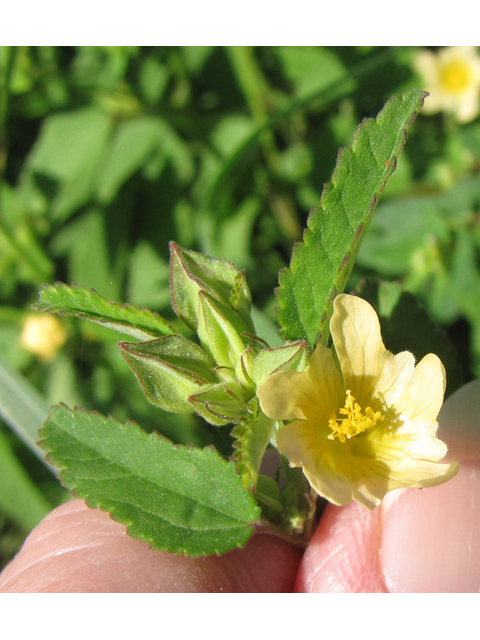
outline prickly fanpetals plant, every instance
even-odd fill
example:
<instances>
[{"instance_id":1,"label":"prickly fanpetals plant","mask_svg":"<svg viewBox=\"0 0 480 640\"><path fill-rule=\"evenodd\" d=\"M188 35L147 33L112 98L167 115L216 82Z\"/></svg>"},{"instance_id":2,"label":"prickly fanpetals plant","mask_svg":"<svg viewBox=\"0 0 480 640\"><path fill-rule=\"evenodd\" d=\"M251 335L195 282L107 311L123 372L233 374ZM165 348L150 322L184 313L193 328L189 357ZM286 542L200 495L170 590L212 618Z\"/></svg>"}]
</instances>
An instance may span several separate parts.
<instances>
[{"instance_id":1,"label":"prickly fanpetals plant","mask_svg":"<svg viewBox=\"0 0 480 640\"><path fill-rule=\"evenodd\" d=\"M303 543L313 529L317 493L340 505L354 498L372 509L389 490L405 486L428 486L451 478L457 467L438 464L446 448L435 436L436 418L443 397L444 373L437 356L427 356L415 368L411 354L392 355L384 349L376 316L366 301L342 295L360 243L381 190L394 169L409 128L426 94L416 90L390 100L377 118L362 122L351 146L339 155L332 181L325 187L319 207L311 211L303 241L295 246L290 267L280 274L278 315L285 344L273 349L258 334L252 318L252 301L245 274L228 261L211 258L171 243L170 279L173 309L185 326L185 334L148 309L116 304L78 285L51 284L42 289L36 310L77 316L103 324L130 337L118 347L151 403L166 411L195 414L231 436L234 454L227 460L216 449L175 445L157 433L147 434L137 425L62 405L54 408L40 435L49 460L59 468L61 481L91 507L101 508L126 525L130 536L149 542L153 548L191 555L221 553L245 544L255 528L264 527ZM275 478L260 473L266 449L279 449L281 470ZM328 348L330 326L337 355Z\"/></svg>"}]
</instances>

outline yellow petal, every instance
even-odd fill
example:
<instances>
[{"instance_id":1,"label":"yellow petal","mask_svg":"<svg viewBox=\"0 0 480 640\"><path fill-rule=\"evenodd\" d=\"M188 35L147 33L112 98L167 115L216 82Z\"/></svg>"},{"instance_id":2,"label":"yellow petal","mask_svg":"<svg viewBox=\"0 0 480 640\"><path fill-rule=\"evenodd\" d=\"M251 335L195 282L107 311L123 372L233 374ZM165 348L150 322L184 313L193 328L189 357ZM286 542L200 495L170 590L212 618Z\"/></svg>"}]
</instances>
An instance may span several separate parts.
<instances>
[{"instance_id":1,"label":"yellow petal","mask_svg":"<svg viewBox=\"0 0 480 640\"><path fill-rule=\"evenodd\" d=\"M458 122L463 123L469 122L476 118L480 110L480 95L478 87L474 87L464 94L456 109L456 115Z\"/></svg>"},{"instance_id":2,"label":"yellow petal","mask_svg":"<svg viewBox=\"0 0 480 640\"><path fill-rule=\"evenodd\" d=\"M377 314L371 305L358 297L343 294L337 297L334 302L334 311L330 324L331 333L337 354L340 362L345 388L355 390L355 396L363 407L373 395L378 378L391 355L386 350L381 337L380 326Z\"/></svg>"},{"instance_id":3,"label":"yellow petal","mask_svg":"<svg viewBox=\"0 0 480 640\"><path fill-rule=\"evenodd\" d=\"M306 377L305 373L301 373L294 371L284 371L274 373L268 377L264 383L258 388L257 393L262 411L269 417L276 420L293 420L299 418L304 420L305 416L302 405L302 396L301 389L305 383Z\"/></svg>"},{"instance_id":4,"label":"yellow petal","mask_svg":"<svg viewBox=\"0 0 480 640\"><path fill-rule=\"evenodd\" d=\"M478 60L477 51L477 47L473 46L452 46L450 47L446 47L440 50L438 57L439 61L443 64L447 64L453 61L458 60L464 62L474 63Z\"/></svg>"},{"instance_id":5,"label":"yellow petal","mask_svg":"<svg viewBox=\"0 0 480 640\"><path fill-rule=\"evenodd\" d=\"M431 51L425 50L416 55L413 61L413 66L416 72L423 76L424 79L428 82L435 81L438 71L438 62L436 56Z\"/></svg>"},{"instance_id":6,"label":"yellow petal","mask_svg":"<svg viewBox=\"0 0 480 640\"><path fill-rule=\"evenodd\" d=\"M322 419L328 420L333 412L335 412L339 406L343 406L344 399L344 395L341 375L336 364L331 350L320 344L319 344L312 355L305 373L309 378L308 389L311 390L309 394L305 412L306 416L318 420L320 416L318 412L322 412Z\"/></svg>"},{"instance_id":7,"label":"yellow petal","mask_svg":"<svg viewBox=\"0 0 480 640\"><path fill-rule=\"evenodd\" d=\"M287 457L291 465L295 467L302 467L305 474L310 484L320 496L324 497L336 505L348 504L352 499L352 492L348 478L338 472L328 464L328 457L322 454L326 449L330 449L332 446L323 433L310 422L304 421L296 421L280 428L277 435L277 444L279 452Z\"/></svg>"},{"instance_id":8,"label":"yellow petal","mask_svg":"<svg viewBox=\"0 0 480 640\"><path fill-rule=\"evenodd\" d=\"M408 401L404 404L397 403L399 411L406 416L412 421L434 424L436 431L436 419L443 403L446 381L446 376L444 367L440 359L434 354L428 354L418 363L415 369L413 381L410 390Z\"/></svg>"},{"instance_id":9,"label":"yellow petal","mask_svg":"<svg viewBox=\"0 0 480 640\"><path fill-rule=\"evenodd\" d=\"M426 114L433 114L438 112L442 107L442 101L439 95L441 91L439 85L439 66L437 57L431 51L422 51L414 57L413 65L414 69L422 78L424 87L429 93L421 111Z\"/></svg>"},{"instance_id":10,"label":"yellow petal","mask_svg":"<svg viewBox=\"0 0 480 640\"><path fill-rule=\"evenodd\" d=\"M373 395L381 401L383 407L396 408L400 406L404 406L408 400L412 383L415 375L415 360L413 355L408 352L402 352L396 355L387 352L384 356L384 363L383 368L379 374L375 385L375 389Z\"/></svg>"},{"instance_id":11,"label":"yellow petal","mask_svg":"<svg viewBox=\"0 0 480 640\"><path fill-rule=\"evenodd\" d=\"M444 464L405 457L396 464L388 467L388 473L384 479L385 491L377 493L381 500L387 492L398 488L426 488L432 486L436 486L445 482L455 476L459 468L458 463ZM375 476L372 473L371 480L375 480Z\"/></svg>"},{"instance_id":12,"label":"yellow petal","mask_svg":"<svg viewBox=\"0 0 480 640\"><path fill-rule=\"evenodd\" d=\"M421 460L425 460L437 462L443 458L447 452L447 448L446 444L435 436L437 427L437 423L412 423L408 421L393 432L378 430L369 436L369 442L371 449L380 452L378 456L382 459L388 461L409 457Z\"/></svg>"},{"instance_id":13,"label":"yellow petal","mask_svg":"<svg viewBox=\"0 0 480 640\"><path fill-rule=\"evenodd\" d=\"M353 499L370 509L379 505L387 493L398 488L425 488L441 484L451 479L458 471L458 463L442 464L409 458L404 456L397 464L387 464L379 460L372 460L364 466L363 473L352 486Z\"/></svg>"}]
</instances>

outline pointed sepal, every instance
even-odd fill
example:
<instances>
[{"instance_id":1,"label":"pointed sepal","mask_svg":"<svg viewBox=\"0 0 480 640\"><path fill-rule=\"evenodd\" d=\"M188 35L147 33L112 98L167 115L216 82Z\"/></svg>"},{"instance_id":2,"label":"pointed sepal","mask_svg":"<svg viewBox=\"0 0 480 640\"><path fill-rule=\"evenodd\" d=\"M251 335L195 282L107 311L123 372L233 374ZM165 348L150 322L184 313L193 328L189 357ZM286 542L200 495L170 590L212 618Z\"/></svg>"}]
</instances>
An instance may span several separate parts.
<instances>
[{"instance_id":1,"label":"pointed sepal","mask_svg":"<svg viewBox=\"0 0 480 640\"><path fill-rule=\"evenodd\" d=\"M245 392L241 385L237 382L233 381L224 384L220 383L204 389L190 396L189 400L196 413L212 424L218 426L222 426L234 422L238 422L246 416L248 411L245 396Z\"/></svg>"},{"instance_id":2,"label":"pointed sepal","mask_svg":"<svg viewBox=\"0 0 480 640\"><path fill-rule=\"evenodd\" d=\"M273 349L264 349L254 359L251 366L251 376L256 385L259 386L273 373L284 370L293 370L302 371L307 367L310 350L308 344L304 341L297 342Z\"/></svg>"}]
</instances>

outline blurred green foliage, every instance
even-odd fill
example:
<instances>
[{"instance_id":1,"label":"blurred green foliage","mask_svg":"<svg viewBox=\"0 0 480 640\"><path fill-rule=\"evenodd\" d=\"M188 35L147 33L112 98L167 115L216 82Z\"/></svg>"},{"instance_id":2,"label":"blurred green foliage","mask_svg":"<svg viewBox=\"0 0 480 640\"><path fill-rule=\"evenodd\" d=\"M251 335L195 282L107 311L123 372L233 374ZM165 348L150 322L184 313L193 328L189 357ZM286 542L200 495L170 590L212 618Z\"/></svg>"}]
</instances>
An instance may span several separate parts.
<instances>
[{"instance_id":1,"label":"blurred green foliage","mask_svg":"<svg viewBox=\"0 0 480 640\"><path fill-rule=\"evenodd\" d=\"M150 430L157 429L176 442L214 443L222 452L229 452L229 437L194 416L167 414L148 404L117 349L117 336L107 329L71 319L60 319L68 339L52 360L40 359L20 344L23 324L42 282L77 282L111 300L152 308L174 322L169 293L168 241L220 258L228 258L245 271L257 310L254 317L261 334L275 346L274 290L280 269L288 264L294 241L299 240L310 208L318 204L323 186L333 171L338 148L348 144L360 119L376 115L391 94L422 86L411 67L416 48L338 47L0 47L0 359L12 370L23 375L49 404L61 402L114 414L119 420L134 419ZM386 283L378 293L380 307L393 282L397 291L413 293L457 348L464 381L480 375L480 119L463 126L440 114L418 119L365 237L347 291L372 280ZM11 491L12 477L24 489L21 500L0 500L0 564L5 563L44 512L66 498L52 474L5 424L0 427L0 474L10 472L0 491Z\"/></svg>"}]
</instances>

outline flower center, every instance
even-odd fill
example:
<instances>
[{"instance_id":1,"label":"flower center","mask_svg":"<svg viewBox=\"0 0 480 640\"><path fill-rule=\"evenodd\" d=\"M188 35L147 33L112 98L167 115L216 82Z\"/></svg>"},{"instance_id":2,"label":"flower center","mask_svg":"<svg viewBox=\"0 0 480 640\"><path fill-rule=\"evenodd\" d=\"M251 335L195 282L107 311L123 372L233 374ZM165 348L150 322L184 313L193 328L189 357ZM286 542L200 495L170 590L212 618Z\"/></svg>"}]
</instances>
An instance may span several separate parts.
<instances>
[{"instance_id":1,"label":"flower center","mask_svg":"<svg viewBox=\"0 0 480 640\"><path fill-rule=\"evenodd\" d=\"M456 60L448 63L441 68L439 78L441 86L446 92L454 94L460 94L466 91L470 86L472 82L472 70L470 65L462 61Z\"/></svg>"},{"instance_id":2,"label":"flower center","mask_svg":"<svg viewBox=\"0 0 480 640\"><path fill-rule=\"evenodd\" d=\"M384 416L380 411L374 412L371 407L367 407L364 414L360 406L355 400L350 390L346 390L346 395L345 406L339 409L339 414L346 417L336 417L334 413L329 421L329 426L332 431L327 437L332 440L337 437L342 443L351 438L363 432L370 427L375 426L377 422L384 420Z\"/></svg>"}]
</instances>

